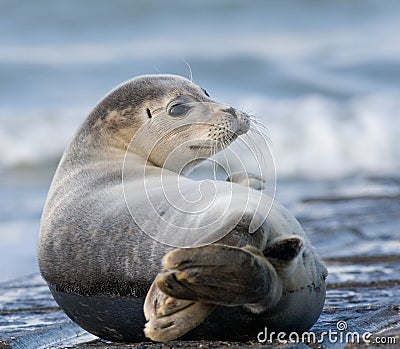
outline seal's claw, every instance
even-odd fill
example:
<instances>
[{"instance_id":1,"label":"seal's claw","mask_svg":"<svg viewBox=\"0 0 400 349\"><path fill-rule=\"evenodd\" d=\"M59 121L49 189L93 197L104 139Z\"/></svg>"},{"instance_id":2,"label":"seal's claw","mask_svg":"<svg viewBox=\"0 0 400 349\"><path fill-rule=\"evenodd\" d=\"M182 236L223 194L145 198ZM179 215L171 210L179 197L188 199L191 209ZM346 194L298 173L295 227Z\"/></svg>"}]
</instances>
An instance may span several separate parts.
<instances>
[{"instance_id":1,"label":"seal's claw","mask_svg":"<svg viewBox=\"0 0 400 349\"><path fill-rule=\"evenodd\" d=\"M275 305L281 296L281 283L273 267L257 248L251 247L240 248L214 244L195 248L177 249L170 252L163 258L164 266L172 271L158 275L155 281L159 289L166 294L175 298L224 305L240 305L266 303L270 306Z\"/></svg>"},{"instance_id":2,"label":"seal's claw","mask_svg":"<svg viewBox=\"0 0 400 349\"><path fill-rule=\"evenodd\" d=\"M251 188L257 190L264 190L266 181L265 179L257 175L251 173L243 172L239 172L231 174L226 180L228 180L227 181L250 187Z\"/></svg>"},{"instance_id":3,"label":"seal's claw","mask_svg":"<svg viewBox=\"0 0 400 349\"><path fill-rule=\"evenodd\" d=\"M209 304L196 302L177 299L169 296L160 291L155 281L150 288L145 301L144 308L145 317L147 321L144 331L146 336L151 339L157 341L167 341L175 339L181 336L200 324L213 310L216 306ZM164 272L158 275L164 275L167 273Z\"/></svg>"}]
</instances>

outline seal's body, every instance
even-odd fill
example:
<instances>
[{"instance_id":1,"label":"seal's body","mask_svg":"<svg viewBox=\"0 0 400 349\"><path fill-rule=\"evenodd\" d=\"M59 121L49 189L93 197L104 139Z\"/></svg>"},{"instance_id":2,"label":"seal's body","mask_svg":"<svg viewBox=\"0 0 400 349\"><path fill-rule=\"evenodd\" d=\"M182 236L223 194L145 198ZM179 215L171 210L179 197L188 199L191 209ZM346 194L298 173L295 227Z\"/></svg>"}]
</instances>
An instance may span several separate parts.
<instances>
[{"instance_id":1,"label":"seal's body","mask_svg":"<svg viewBox=\"0 0 400 349\"><path fill-rule=\"evenodd\" d=\"M203 207L204 201L193 197L199 184L182 175L197 163L224 148L249 129L250 121L246 114L211 100L205 91L184 78L168 75L140 77L127 82L108 94L95 108L81 127L63 156L52 183L42 217L39 241L39 265L43 278L47 281L56 301L73 320L88 331L103 338L116 341L139 341L145 339L143 330L147 319L145 335L155 340L169 340L180 337L190 339L251 340L266 326L272 331L306 331L318 319L324 302L326 269L297 222L287 210L261 192L256 177L247 182L232 176L229 182L213 182L213 199ZM271 207L269 214L258 209L260 201Z\"/></svg>"}]
</instances>

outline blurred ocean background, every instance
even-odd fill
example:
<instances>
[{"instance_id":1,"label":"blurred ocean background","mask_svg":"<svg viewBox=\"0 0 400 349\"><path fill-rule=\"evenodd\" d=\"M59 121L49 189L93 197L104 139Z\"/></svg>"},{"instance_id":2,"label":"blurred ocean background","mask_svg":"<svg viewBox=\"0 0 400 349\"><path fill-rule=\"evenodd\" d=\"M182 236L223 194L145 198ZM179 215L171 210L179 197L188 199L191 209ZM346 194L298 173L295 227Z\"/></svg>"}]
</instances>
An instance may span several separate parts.
<instances>
[{"instance_id":1,"label":"blurred ocean background","mask_svg":"<svg viewBox=\"0 0 400 349\"><path fill-rule=\"evenodd\" d=\"M0 0L0 282L36 272L36 245L40 215L57 162L80 124L96 103L113 87L137 75L163 73L179 74L189 78L189 65L195 82L206 89L212 97L256 115L267 127L276 164L278 179L278 199L289 205L295 192L307 192L307 183L341 181L345 187L349 178L398 178L400 167L400 2L395 0L318 1L314 0L244 1L227 0L177 1L107 1L103 0L71 1L30 1Z\"/></svg>"}]
</instances>

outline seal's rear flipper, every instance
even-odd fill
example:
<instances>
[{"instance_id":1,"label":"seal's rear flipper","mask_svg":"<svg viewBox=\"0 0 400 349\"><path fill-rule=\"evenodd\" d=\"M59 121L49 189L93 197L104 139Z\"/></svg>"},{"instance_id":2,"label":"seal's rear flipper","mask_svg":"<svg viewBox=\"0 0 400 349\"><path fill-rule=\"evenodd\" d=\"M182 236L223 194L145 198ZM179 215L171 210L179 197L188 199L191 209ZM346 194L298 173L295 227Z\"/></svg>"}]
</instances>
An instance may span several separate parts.
<instances>
[{"instance_id":1,"label":"seal's rear flipper","mask_svg":"<svg viewBox=\"0 0 400 349\"><path fill-rule=\"evenodd\" d=\"M147 322L144 331L146 336L152 340L157 341L168 341L173 340L185 334L197 326L214 310L215 306L210 304L202 303L191 301L181 300L168 296L159 289L154 281L147 294L144 305L144 312Z\"/></svg>"}]
</instances>

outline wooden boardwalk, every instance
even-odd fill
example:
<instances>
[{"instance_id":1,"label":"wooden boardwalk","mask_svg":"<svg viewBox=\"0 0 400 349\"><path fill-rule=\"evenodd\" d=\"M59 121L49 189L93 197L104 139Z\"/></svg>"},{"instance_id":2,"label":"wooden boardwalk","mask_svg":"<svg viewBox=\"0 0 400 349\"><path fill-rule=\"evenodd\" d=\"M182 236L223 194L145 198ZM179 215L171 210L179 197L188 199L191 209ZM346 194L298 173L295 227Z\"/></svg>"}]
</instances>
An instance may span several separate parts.
<instances>
[{"instance_id":1,"label":"wooden boardwalk","mask_svg":"<svg viewBox=\"0 0 400 349\"><path fill-rule=\"evenodd\" d=\"M400 348L400 181L396 179L349 180L344 190L343 182L319 184L314 187L308 182L307 192L300 193L298 198L290 204L290 208L300 220L313 242L327 263L329 271L327 296L324 311L319 320L311 330L315 334L315 338L305 338L305 343L259 343L256 338L250 343L216 342L189 342L175 341L167 344L151 343L137 343L129 345L114 344L99 340L73 324L57 306L39 275L32 275L22 280L0 284L0 348L178 348L201 347L206 348L239 347L264 348L272 347L287 348L343 348L347 346L358 348ZM363 333L369 344L362 339ZM357 342L356 334L361 337ZM327 338L330 330L331 338Z\"/></svg>"}]
</instances>

